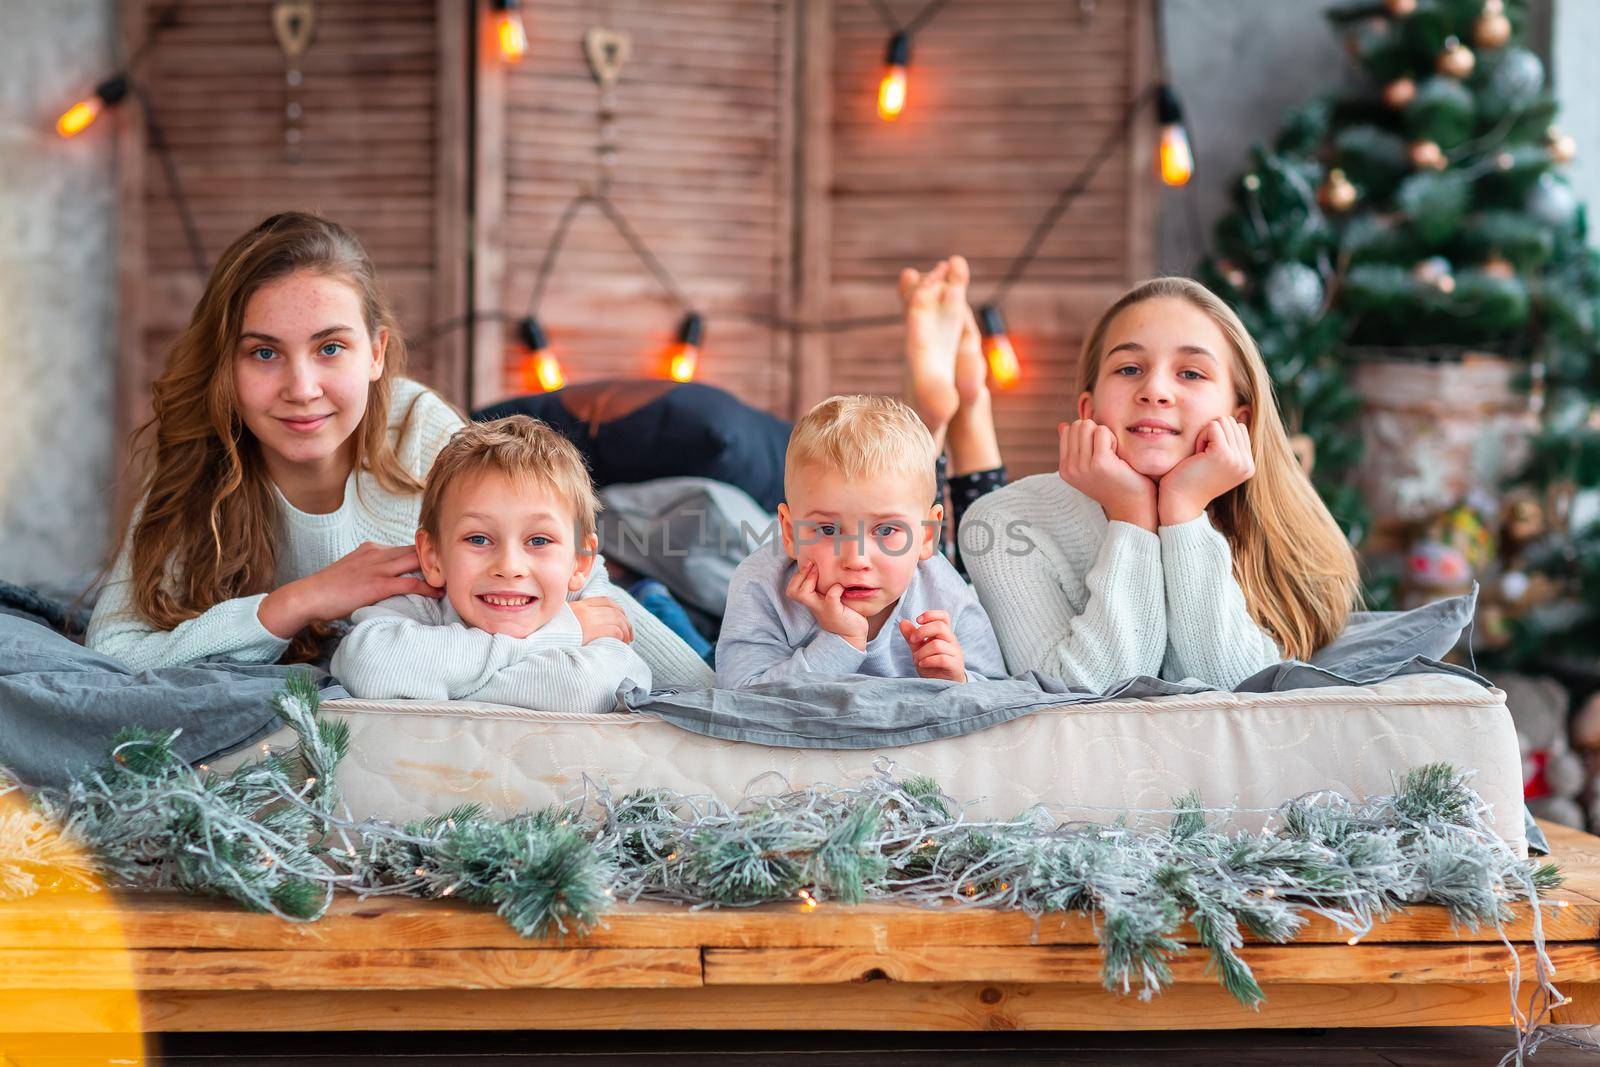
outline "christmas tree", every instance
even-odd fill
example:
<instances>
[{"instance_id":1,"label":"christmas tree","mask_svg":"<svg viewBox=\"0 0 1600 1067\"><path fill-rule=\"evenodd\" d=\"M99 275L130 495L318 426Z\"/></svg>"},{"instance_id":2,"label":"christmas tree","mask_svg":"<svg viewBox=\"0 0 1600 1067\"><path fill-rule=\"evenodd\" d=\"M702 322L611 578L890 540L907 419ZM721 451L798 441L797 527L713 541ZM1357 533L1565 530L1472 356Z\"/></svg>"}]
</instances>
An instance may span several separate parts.
<instances>
[{"instance_id":1,"label":"christmas tree","mask_svg":"<svg viewBox=\"0 0 1600 1067\"><path fill-rule=\"evenodd\" d=\"M1365 533L1366 512L1350 474L1360 460L1359 400L1349 384L1353 354L1374 349L1438 360L1483 351L1515 361L1535 424L1527 464L1505 490L1519 496L1518 556L1493 568L1522 648L1575 652L1600 632L1600 529L1573 501L1600 484L1600 322L1600 258L1587 246L1585 214L1560 170L1576 153L1572 139L1559 131L1543 64L1522 42L1523 0L1386 0L1334 8L1328 13L1364 76L1360 90L1296 109L1270 147L1258 147L1234 188L1234 209L1221 220L1199 276L1237 306L1268 360L1288 423L1314 461L1313 480L1355 541ZM1499 532L1499 515L1484 521L1489 535Z\"/></svg>"}]
</instances>

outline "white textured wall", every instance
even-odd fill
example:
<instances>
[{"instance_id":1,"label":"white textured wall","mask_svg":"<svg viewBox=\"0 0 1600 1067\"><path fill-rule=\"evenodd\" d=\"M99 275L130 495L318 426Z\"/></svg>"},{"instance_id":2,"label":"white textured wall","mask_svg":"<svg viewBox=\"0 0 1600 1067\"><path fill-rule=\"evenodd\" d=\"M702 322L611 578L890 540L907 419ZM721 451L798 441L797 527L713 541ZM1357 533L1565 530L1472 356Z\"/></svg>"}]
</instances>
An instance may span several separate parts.
<instances>
[{"instance_id":1,"label":"white textured wall","mask_svg":"<svg viewBox=\"0 0 1600 1067\"><path fill-rule=\"evenodd\" d=\"M1578 143L1578 156L1569 169L1569 176L1580 198L1587 204L1590 244L1600 248L1600 91L1600 79L1596 79L1595 50L1600 44L1600 0L1556 0L1551 30L1551 63L1556 92L1562 106L1558 122Z\"/></svg>"},{"instance_id":2,"label":"white textured wall","mask_svg":"<svg viewBox=\"0 0 1600 1067\"><path fill-rule=\"evenodd\" d=\"M115 200L112 124L101 122L69 143L54 134L54 117L109 72L114 34L113 0L0 0L0 384L0 579L66 587L97 565L105 545L108 514L106 487L112 475L115 283Z\"/></svg>"},{"instance_id":3,"label":"white textured wall","mask_svg":"<svg viewBox=\"0 0 1600 1067\"><path fill-rule=\"evenodd\" d=\"M1179 94L1196 154L1196 172L1188 187L1162 192L1157 267L1162 273L1188 273L1209 245L1212 225L1228 208L1232 180L1243 171L1251 146L1275 138L1287 110L1360 76L1323 14L1333 0L1162 0L1168 77Z\"/></svg>"}]
</instances>

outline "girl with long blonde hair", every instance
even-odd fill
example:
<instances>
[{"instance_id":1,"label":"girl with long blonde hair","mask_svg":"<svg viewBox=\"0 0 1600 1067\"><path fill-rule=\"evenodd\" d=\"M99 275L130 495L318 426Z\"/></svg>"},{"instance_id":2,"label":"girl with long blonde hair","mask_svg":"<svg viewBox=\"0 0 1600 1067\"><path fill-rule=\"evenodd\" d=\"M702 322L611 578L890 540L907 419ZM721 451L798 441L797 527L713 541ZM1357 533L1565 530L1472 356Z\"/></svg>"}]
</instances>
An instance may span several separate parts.
<instances>
[{"instance_id":1,"label":"girl with long blonde hair","mask_svg":"<svg viewBox=\"0 0 1600 1067\"><path fill-rule=\"evenodd\" d=\"M1059 424L1059 469L987 491L960 514L958 536L962 560L994 625L1010 671L1034 669L1098 691L1129 677L1193 678L1225 688L1282 659L1305 659L1340 633L1360 594L1355 554L1293 455L1260 352L1235 312L1205 287L1185 277L1157 277L1134 287L1105 309L1084 340L1078 368L1076 421ZM952 471L981 483L1003 479L986 402L969 406L970 385L934 431L948 440ZM920 365L945 367L945 379L982 363L974 327L940 333L908 298L908 346L925 348ZM902 281L910 294L936 272L965 309L966 265L955 256L928 275Z\"/></svg>"},{"instance_id":2,"label":"girl with long blonde hair","mask_svg":"<svg viewBox=\"0 0 1600 1067\"><path fill-rule=\"evenodd\" d=\"M439 451L464 419L433 391L404 377L405 345L362 243L343 226L311 214L288 212L268 217L224 251L153 389L153 416L136 434L146 471L128 532L95 607L86 643L140 670L216 658L248 664L312 658L332 623L392 595L440 596L420 577L415 542L423 480ZM587 640L604 632L632 641L664 684L709 684L710 672L686 644L605 579L601 565L574 605Z\"/></svg>"}]
</instances>

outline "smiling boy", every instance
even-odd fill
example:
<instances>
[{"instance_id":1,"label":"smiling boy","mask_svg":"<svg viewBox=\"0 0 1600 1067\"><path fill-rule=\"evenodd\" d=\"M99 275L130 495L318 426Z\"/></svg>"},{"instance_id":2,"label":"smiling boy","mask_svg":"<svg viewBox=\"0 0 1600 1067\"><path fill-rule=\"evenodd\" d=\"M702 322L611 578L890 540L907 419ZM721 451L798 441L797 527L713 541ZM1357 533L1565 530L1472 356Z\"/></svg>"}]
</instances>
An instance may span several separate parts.
<instances>
[{"instance_id":1,"label":"smiling boy","mask_svg":"<svg viewBox=\"0 0 1600 1067\"><path fill-rule=\"evenodd\" d=\"M428 474L415 542L425 580L445 596L400 596L354 612L352 629L335 654L330 670L354 696L369 698L470 699L546 710L600 712L615 710L617 689L625 680L649 690L652 672L625 641L628 634L615 625L588 640L567 598L583 588L596 561L596 495L578 450L557 431L524 415L468 425L451 437Z\"/></svg>"},{"instance_id":2,"label":"smiling boy","mask_svg":"<svg viewBox=\"0 0 1600 1067\"><path fill-rule=\"evenodd\" d=\"M811 674L938 678L954 682L1006 676L992 625L972 590L936 548L943 507L936 502L935 443L927 427L905 403L887 396L836 396L817 405L794 426L785 461L785 502L779 505L782 542L760 548L741 564L732 578L716 658L718 687L737 688Z\"/></svg>"}]
</instances>

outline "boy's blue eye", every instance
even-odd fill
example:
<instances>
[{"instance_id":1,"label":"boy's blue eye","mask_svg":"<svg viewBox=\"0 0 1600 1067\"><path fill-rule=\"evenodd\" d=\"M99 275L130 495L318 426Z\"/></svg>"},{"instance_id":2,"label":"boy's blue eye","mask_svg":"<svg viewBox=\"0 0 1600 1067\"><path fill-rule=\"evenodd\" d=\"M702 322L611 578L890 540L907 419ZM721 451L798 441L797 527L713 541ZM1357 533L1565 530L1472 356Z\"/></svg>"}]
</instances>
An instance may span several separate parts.
<instances>
[{"instance_id":1,"label":"boy's blue eye","mask_svg":"<svg viewBox=\"0 0 1600 1067\"><path fill-rule=\"evenodd\" d=\"M1197 371L1190 369L1180 371L1180 376L1187 380L1196 381L1204 379L1204 375Z\"/></svg>"},{"instance_id":2,"label":"boy's blue eye","mask_svg":"<svg viewBox=\"0 0 1600 1067\"><path fill-rule=\"evenodd\" d=\"M473 534L463 538L467 543L479 546L485 546L490 543L489 539L486 535L478 534Z\"/></svg>"},{"instance_id":3,"label":"boy's blue eye","mask_svg":"<svg viewBox=\"0 0 1600 1067\"><path fill-rule=\"evenodd\" d=\"M901 533L905 529L899 523L885 523L878 526L874 532L875 536L881 538L888 538L893 537Z\"/></svg>"},{"instance_id":4,"label":"boy's blue eye","mask_svg":"<svg viewBox=\"0 0 1600 1067\"><path fill-rule=\"evenodd\" d=\"M330 357L338 355L346 347L342 342L330 341L321 346L319 350L322 355Z\"/></svg>"},{"instance_id":5,"label":"boy's blue eye","mask_svg":"<svg viewBox=\"0 0 1600 1067\"><path fill-rule=\"evenodd\" d=\"M1139 367L1132 365L1127 365L1117 369L1114 373L1123 376L1130 376L1139 373Z\"/></svg>"},{"instance_id":6,"label":"boy's blue eye","mask_svg":"<svg viewBox=\"0 0 1600 1067\"><path fill-rule=\"evenodd\" d=\"M836 535L838 528L834 524L828 523L823 523L818 526L819 533L825 536L831 537Z\"/></svg>"},{"instance_id":7,"label":"boy's blue eye","mask_svg":"<svg viewBox=\"0 0 1600 1067\"><path fill-rule=\"evenodd\" d=\"M536 547L541 547L555 543L552 539L544 535L535 535L529 538L527 543Z\"/></svg>"}]
</instances>

